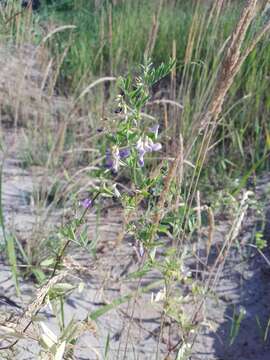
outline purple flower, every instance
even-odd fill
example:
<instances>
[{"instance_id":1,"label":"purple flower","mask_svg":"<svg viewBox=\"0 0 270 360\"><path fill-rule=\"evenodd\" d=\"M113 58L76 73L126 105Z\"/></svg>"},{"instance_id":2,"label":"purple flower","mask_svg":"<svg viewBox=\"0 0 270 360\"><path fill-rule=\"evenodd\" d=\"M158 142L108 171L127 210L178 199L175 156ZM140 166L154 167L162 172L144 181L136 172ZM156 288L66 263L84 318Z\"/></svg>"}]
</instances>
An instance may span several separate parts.
<instances>
[{"instance_id":1,"label":"purple flower","mask_svg":"<svg viewBox=\"0 0 270 360\"><path fill-rule=\"evenodd\" d=\"M138 162L141 167L144 166L144 156L147 151L145 148L145 145L141 138L137 141L136 148L138 152Z\"/></svg>"},{"instance_id":2,"label":"purple flower","mask_svg":"<svg viewBox=\"0 0 270 360\"><path fill-rule=\"evenodd\" d=\"M114 173L118 172L120 165L120 160L125 159L130 156L130 150L127 148L119 150L120 149L116 146L115 145L112 149L112 150L107 149L106 152L106 167L111 169Z\"/></svg>"},{"instance_id":3,"label":"purple flower","mask_svg":"<svg viewBox=\"0 0 270 360\"><path fill-rule=\"evenodd\" d=\"M147 137L146 136L144 140L141 138L137 141L136 148L138 152L138 162L141 167L145 166L144 165L144 155L148 152L159 151L162 147L163 146L159 143L154 143L151 138Z\"/></svg>"},{"instance_id":4,"label":"purple flower","mask_svg":"<svg viewBox=\"0 0 270 360\"><path fill-rule=\"evenodd\" d=\"M136 240L135 245L134 243L133 247L136 253L138 260L140 261L143 256L144 256L145 250L143 244L138 240Z\"/></svg>"},{"instance_id":5,"label":"purple flower","mask_svg":"<svg viewBox=\"0 0 270 360\"><path fill-rule=\"evenodd\" d=\"M153 127L149 128L149 132L153 133L156 140L158 136L159 126L159 124L154 125Z\"/></svg>"},{"instance_id":6,"label":"purple flower","mask_svg":"<svg viewBox=\"0 0 270 360\"><path fill-rule=\"evenodd\" d=\"M144 247L142 243L140 241L139 248L139 253L141 257L143 257L145 250L144 252Z\"/></svg>"},{"instance_id":7,"label":"purple flower","mask_svg":"<svg viewBox=\"0 0 270 360\"><path fill-rule=\"evenodd\" d=\"M81 203L82 206L86 209L87 209L92 206L92 200L89 198L85 198L87 199L84 199Z\"/></svg>"},{"instance_id":8,"label":"purple flower","mask_svg":"<svg viewBox=\"0 0 270 360\"><path fill-rule=\"evenodd\" d=\"M150 151L157 151L161 150L162 146L161 143L153 143L152 146L152 150Z\"/></svg>"},{"instance_id":9,"label":"purple flower","mask_svg":"<svg viewBox=\"0 0 270 360\"><path fill-rule=\"evenodd\" d=\"M106 150L106 154L105 159L106 157L105 163L107 168L112 168L113 163L111 155L111 151L108 149Z\"/></svg>"},{"instance_id":10,"label":"purple flower","mask_svg":"<svg viewBox=\"0 0 270 360\"><path fill-rule=\"evenodd\" d=\"M130 149L127 148L119 150L119 154L121 159L125 159L129 157L130 155Z\"/></svg>"}]
</instances>

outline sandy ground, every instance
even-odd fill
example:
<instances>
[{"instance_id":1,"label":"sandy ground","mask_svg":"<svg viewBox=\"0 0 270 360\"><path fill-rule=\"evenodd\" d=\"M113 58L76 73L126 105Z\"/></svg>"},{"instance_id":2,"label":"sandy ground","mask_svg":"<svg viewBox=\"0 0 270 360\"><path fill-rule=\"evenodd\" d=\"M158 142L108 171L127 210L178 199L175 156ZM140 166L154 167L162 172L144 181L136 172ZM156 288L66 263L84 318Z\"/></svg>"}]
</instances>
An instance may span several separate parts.
<instances>
[{"instance_id":1,"label":"sandy ground","mask_svg":"<svg viewBox=\"0 0 270 360\"><path fill-rule=\"evenodd\" d=\"M258 225L253 212L249 211L237 241L237 246L232 247L212 297L209 297L203 310L207 316L200 333L194 340L193 352L188 359L193 360L270 360L270 334L264 338L270 316L270 266L256 250L248 246ZM90 313L108 303L137 289L138 280L118 280L138 268L130 241L126 240L116 247L115 242L121 225L119 209L111 208L99 220L100 225L98 233L100 245L96 261L85 253L72 248L66 261L73 268L67 281L74 285L74 291L67 297L64 310L66 325L71 319L82 320ZM74 359L103 359L106 340L110 336L110 359L164 359L168 351L167 345L160 338L158 354L157 350L158 336L160 324L160 310L157 304L151 303L151 292L155 294L160 289L157 285L149 293L141 295L134 307L132 324L129 320L132 303L127 302L99 318L89 331L81 337L76 349ZM49 231L60 223L62 215L61 210L54 210L45 214L37 212L29 197L38 179L29 169L25 170L20 166L16 146L11 146L4 165L3 178L3 204L7 228L18 236L22 242L39 229L38 225L47 226ZM1 260L0 283L0 325L8 314L14 313L15 318L20 315L36 293L35 285L30 281L21 280L21 297L16 296L11 274L3 256ZM257 184L255 189L256 197L264 203L268 221L265 232L265 239L270 242L269 220L270 198L270 177L267 173ZM21 340L15 347L13 353L8 353L6 358L20 359L38 359L38 347L34 341ZM227 233L229 224L225 221L220 221L216 228L213 246L213 257L216 248L222 244ZM245 315L239 329L239 334L231 345L230 336L233 313L239 313L240 309L244 309ZM42 311L40 315L49 328L56 332L60 331L50 309L47 305ZM90 214L88 220L90 234L96 233L96 214ZM144 287L159 280L157 273L149 273L143 282ZM179 338L179 333L170 334L170 341L176 343ZM78 287L79 282L84 282L85 286L81 292ZM36 328L32 327L29 331L35 334ZM265 256L270 259L269 253L266 249ZM14 136L10 132L6 138ZM5 358L3 351L0 359Z\"/></svg>"}]
</instances>

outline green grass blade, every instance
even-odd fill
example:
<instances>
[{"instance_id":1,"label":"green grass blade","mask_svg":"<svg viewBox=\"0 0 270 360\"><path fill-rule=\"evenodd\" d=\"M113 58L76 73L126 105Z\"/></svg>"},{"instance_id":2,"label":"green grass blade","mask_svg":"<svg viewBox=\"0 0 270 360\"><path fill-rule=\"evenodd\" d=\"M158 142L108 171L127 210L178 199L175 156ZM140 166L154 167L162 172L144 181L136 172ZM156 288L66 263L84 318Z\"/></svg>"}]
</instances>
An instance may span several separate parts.
<instances>
[{"instance_id":1,"label":"green grass blade","mask_svg":"<svg viewBox=\"0 0 270 360\"><path fill-rule=\"evenodd\" d=\"M248 180L253 173L258 169L260 165L264 163L265 161L269 156L269 152L266 154L251 167L244 175L241 179L238 186L233 190L232 195L234 196L238 194L241 190L241 189L245 187Z\"/></svg>"},{"instance_id":2,"label":"green grass blade","mask_svg":"<svg viewBox=\"0 0 270 360\"><path fill-rule=\"evenodd\" d=\"M120 305L125 303L137 295L140 295L147 292L152 289L163 284L163 280L159 280L143 288L141 288L137 293L137 291L116 299L112 301L112 302L89 314L89 318L94 321L108 312L116 308Z\"/></svg>"},{"instance_id":3,"label":"green grass blade","mask_svg":"<svg viewBox=\"0 0 270 360\"><path fill-rule=\"evenodd\" d=\"M108 359L110 346L110 335L109 332L106 339L105 352L105 359Z\"/></svg>"},{"instance_id":4,"label":"green grass blade","mask_svg":"<svg viewBox=\"0 0 270 360\"><path fill-rule=\"evenodd\" d=\"M5 224L3 211L2 196L2 180L3 168L3 164L2 162L0 169L0 225L2 229L3 238L4 240L5 246L7 246L7 239L5 227Z\"/></svg>"},{"instance_id":5,"label":"green grass blade","mask_svg":"<svg viewBox=\"0 0 270 360\"><path fill-rule=\"evenodd\" d=\"M10 234L7 238L7 254L9 263L11 267L12 276L14 281L17 294L18 295L20 294L18 278L17 260L16 255L15 244L14 237L11 235Z\"/></svg>"}]
</instances>

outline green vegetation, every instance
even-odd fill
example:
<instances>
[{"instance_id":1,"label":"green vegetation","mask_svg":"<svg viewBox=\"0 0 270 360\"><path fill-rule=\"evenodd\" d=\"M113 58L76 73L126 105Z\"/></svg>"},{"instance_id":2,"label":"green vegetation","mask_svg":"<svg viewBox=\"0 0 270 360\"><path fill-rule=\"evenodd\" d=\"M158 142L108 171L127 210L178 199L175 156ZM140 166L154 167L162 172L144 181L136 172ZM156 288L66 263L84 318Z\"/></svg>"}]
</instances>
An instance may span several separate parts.
<instances>
[{"instance_id":1,"label":"green vegetation","mask_svg":"<svg viewBox=\"0 0 270 360\"><path fill-rule=\"evenodd\" d=\"M128 305L126 336L122 343L124 359L127 354L137 301L143 298L159 310L159 327L155 342L155 358L160 359L165 326L169 326L169 339L166 343L166 358L187 359L195 340L207 318L197 319L207 298L213 296L217 281L232 247L242 250L238 238L244 217L251 202L251 192L244 190L252 178L255 182L258 172L269 168L270 140L270 112L269 83L270 65L269 22L262 2L223 1L131 0L64 0L60 1L44 1L38 11L22 10L18 1L9 1L0 14L0 76L3 80L0 90L2 132L14 131L21 168L34 179L30 185L31 191L26 200L35 220L32 231L24 237L5 222L5 202L0 200L0 222L4 239L2 245L19 295L21 276L32 280L40 286L36 297L17 323L15 330L6 331L3 339L10 341L2 350L11 351L33 322L40 322L39 349L43 359L72 359L80 336L87 331L93 332L99 319L119 308L124 313L122 305ZM125 285L132 281L133 288L91 310L82 321L65 320L65 300L74 291L83 292L84 281L71 283L66 279L69 275L77 280L86 267L69 256L84 253L93 267L100 266L100 260L123 246L128 235L134 243L129 255L133 270L121 273L116 281ZM119 234L113 236L113 251L109 248L111 239L102 239L98 227L111 219L103 213L112 206L118 209ZM57 319L58 333L54 333L37 316L48 301ZM221 245L214 242L215 220L221 213L231 221ZM242 307L240 313L234 312L228 341L234 344L246 316ZM267 244L260 228L254 236L252 247L261 254ZM110 359L111 343L108 333L102 351L105 359ZM9 142L2 141L2 161L9 156ZM187 271L190 258L194 259L196 272ZM144 284L144 278L155 273L156 279ZM172 344L171 330L180 336ZM115 276L108 271L108 282L115 282ZM213 247L217 252L210 265L210 258ZM259 317L256 324L263 330ZM5 180L1 168L1 183ZM269 321L264 336L268 335ZM102 246L109 249L103 254Z\"/></svg>"},{"instance_id":2,"label":"green vegetation","mask_svg":"<svg viewBox=\"0 0 270 360\"><path fill-rule=\"evenodd\" d=\"M182 135L188 139L195 119L203 112L212 93L216 79L216 73L223 55L224 46L237 22L242 8L241 3L236 2L219 11L218 6L211 10L201 2L179 1L139 1L135 2L127 0L115 2L116 6L108 1L89 2L77 1L74 5L71 1L46 7L39 15L43 20L49 16L60 24L72 24L77 27L72 33L62 32L52 39L54 49L61 55L67 46L70 46L61 68L61 79L65 79L69 85L64 91L79 91L97 77L107 75L118 76L129 72L136 73L137 64L143 63L145 56L151 57L153 63L157 65L174 57L177 63L174 78L164 80L156 90L156 94L162 88L167 98L185 105L182 112L172 111L177 118L171 118L168 131L175 128L180 118ZM269 88L268 76L270 63L268 37L264 38L247 59L229 92L217 130L218 145L213 152L210 177L216 179L216 171L239 176L250 170L253 172L266 166L267 162L259 160L267 160L269 149L269 103L267 99ZM247 47L257 29L266 19L261 19L259 15L250 29L243 47Z\"/></svg>"}]
</instances>

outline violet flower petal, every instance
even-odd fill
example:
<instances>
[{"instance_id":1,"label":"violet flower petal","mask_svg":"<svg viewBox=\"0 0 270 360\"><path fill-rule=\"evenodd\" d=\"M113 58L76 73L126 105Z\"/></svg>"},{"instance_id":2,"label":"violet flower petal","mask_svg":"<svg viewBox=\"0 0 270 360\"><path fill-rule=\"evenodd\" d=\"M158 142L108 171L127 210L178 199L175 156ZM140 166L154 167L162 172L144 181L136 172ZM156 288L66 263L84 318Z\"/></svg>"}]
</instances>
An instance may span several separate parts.
<instances>
[{"instance_id":1,"label":"violet flower petal","mask_svg":"<svg viewBox=\"0 0 270 360\"><path fill-rule=\"evenodd\" d=\"M87 199L84 199L81 203L82 206L86 209L87 209L92 206L92 200L89 198L85 198Z\"/></svg>"},{"instance_id":2,"label":"violet flower petal","mask_svg":"<svg viewBox=\"0 0 270 360\"><path fill-rule=\"evenodd\" d=\"M149 138L147 137L144 142L144 148L146 152L151 152L152 150L153 145L154 145L153 141Z\"/></svg>"},{"instance_id":3,"label":"violet flower petal","mask_svg":"<svg viewBox=\"0 0 270 360\"><path fill-rule=\"evenodd\" d=\"M138 163L140 167L143 167L144 165L144 157L142 156L140 156L138 160Z\"/></svg>"},{"instance_id":4,"label":"violet flower petal","mask_svg":"<svg viewBox=\"0 0 270 360\"><path fill-rule=\"evenodd\" d=\"M144 144L141 138L137 141L136 146L136 148L139 152L143 150L144 152Z\"/></svg>"},{"instance_id":5,"label":"violet flower petal","mask_svg":"<svg viewBox=\"0 0 270 360\"><path fill-rule=\"evenodd\" d=\"M144 252L144 247L142 243L140 243L139 248L139 253L141 257L143 257L145 250Z\"/></svg>"},{"instance_id":6,"label":"violet flower petal","mask_svg":"<svg viewBox=\"0 0 270 360\"><path fill-rule=\"evenodd\" d=\"M121 159L124 159L129 157L130 155L130 149L126 148L127 149L123 149L119 150L119 155Z\"/></svg>"},{"instance_id":7,"label":"violet flower petal","mask_svg":"<svg viewBox=\"0 0 270 360\"><path fill-rule=\"evenodd\" d=\"M107 149L106 152L105 161L105 165L107 168L111 168L113 164L113 163L110 150Z\"/></svg>"},{"instance_id":8,"label":"violet flower petal","mask_svg":"<svg viewBox=\"0 0 270 360\"><path fill-rule=\"evenodd\" d=\"M152 146L152 151L157 151L161 150L162 146L160 143L154 143Z\"/></svg>"}]
</instances>

